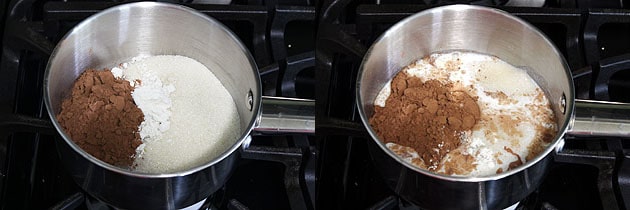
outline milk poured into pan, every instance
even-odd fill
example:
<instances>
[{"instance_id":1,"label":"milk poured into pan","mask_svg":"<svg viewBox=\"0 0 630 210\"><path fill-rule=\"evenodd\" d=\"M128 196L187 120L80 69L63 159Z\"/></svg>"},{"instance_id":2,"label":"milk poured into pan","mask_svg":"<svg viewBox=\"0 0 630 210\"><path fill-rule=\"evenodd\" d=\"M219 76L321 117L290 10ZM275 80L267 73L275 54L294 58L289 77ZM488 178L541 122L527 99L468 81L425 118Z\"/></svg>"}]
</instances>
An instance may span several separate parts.
<instances>
[{"instance_id":1,"label":"milk poured into pan","mask_svg":"<svg viewBox=\"0 0 630 210\"><path fill-rule=\"evenodd\" d=\"M522 164L538 155L553 139L553 135L557 129L549 103L542 90L529 76L525 71L512 66L495 57L469 52L451 52L447 53L436 53L413 63L402 70L409 75L420 78L424 82L431 80L437 80L443 83L452 83L455 90L466 92L476 100L481 112L481 117L472 130L464 131L460 136L461 145L455 151L442 151L447 153L438 165L435 172L463 176L486 176L506 171ZM400 145L384 140L388 148L402 157L407 161L421 167L418 161L423 161L415 150L404 145ZM391 84L387 83L375 99L375 106L386 107L386 101L391 91ZM446 172L445 167L450 162L458 162L458 164L466 164L473 169L460 173L450 174ZM456 152L473 158L473 162L464 158Z\"/></svg>"}]
</instances>

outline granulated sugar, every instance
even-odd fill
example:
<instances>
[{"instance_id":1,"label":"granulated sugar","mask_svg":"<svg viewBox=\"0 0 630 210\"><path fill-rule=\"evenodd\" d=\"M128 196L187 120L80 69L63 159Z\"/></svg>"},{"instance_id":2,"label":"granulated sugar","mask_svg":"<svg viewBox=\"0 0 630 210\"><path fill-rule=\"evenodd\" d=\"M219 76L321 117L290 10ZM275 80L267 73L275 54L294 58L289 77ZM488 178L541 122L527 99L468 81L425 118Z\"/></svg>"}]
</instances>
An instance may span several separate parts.
<instances>
[{"instance_id":1,"label":"granulated sugar","mask_svg":"<svg viewBox=\"0 0 630 210\"><path fill-rule=\"evenodd\" d=\"M137 150L137 156L134 163L136 171L152 173L165 173L186 170L207 163L223 152L236 141L240 134L239 120L235 105L231 96L216 77L202 64L190 58L181 56L163 55L136 59L129 63L121 64L120 69L113 69L114 74L123 77L137 86L132 96L145 115L145 120L139 128L143 143Z\"/></svg>"},{"instance_id":2,"label":"granulated sugar","mask_svg":"<svg viewBox=\"0 0 630 210\"><path fill-rule=\"evenodd\" d=\"M472 170L452 175L481 176L491 175L509 170L522 164L537 156L552 140L556 130L553 112L544 93L525 71L517 68L495 57L469 52L450 52L433 54L410 65L403 70L407 74L420 78L423 82L434 80L454 84L454 90L465 91L476 99L482 114L481 118L474 128L461 134L462 145L456 150L452 151L443 158L441 165L447 165L451 162L463 163L462 158L474 157L474 161L465 164L474 166ZM379 94L376 98L374 105L384 107L391 90L389 83ZM402 150L406 159L422 156L407 150ZM445 173L444 166L436 172ZM387 144L390 149L397 145Z\"/></svg>"}]
</instances>

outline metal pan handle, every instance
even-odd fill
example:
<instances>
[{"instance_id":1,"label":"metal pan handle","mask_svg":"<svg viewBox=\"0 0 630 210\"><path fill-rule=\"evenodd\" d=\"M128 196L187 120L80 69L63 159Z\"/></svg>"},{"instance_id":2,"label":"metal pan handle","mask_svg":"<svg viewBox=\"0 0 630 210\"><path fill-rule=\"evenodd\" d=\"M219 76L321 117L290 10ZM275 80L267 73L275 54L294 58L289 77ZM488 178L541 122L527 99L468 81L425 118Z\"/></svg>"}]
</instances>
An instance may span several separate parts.
<instances>
[{"instance_id":1,"label":"metal pan handle","mask_svg":"<svg viewBox=\"0 0 630 210\"><path fill-rule=\"evenodd\" d=\"M304 134L314 134L315 130L315 100L279 97L263 96L262 99L262 112L257 125L254 129L254 135L260 134L273 135L278 135L295 133Z\"/></svg>"},{"instance_id":2,"label":"metal pan handle","mask_svg":"<svg viewBox=\"0 0 630 210\"><path fill-rule=\"evenodd\" d=\"M572 124L566 134L568 135L579 137L621 137L630 138L630 103L623 103L575 99L575 112Z\"/></svg>"}]
</instances>

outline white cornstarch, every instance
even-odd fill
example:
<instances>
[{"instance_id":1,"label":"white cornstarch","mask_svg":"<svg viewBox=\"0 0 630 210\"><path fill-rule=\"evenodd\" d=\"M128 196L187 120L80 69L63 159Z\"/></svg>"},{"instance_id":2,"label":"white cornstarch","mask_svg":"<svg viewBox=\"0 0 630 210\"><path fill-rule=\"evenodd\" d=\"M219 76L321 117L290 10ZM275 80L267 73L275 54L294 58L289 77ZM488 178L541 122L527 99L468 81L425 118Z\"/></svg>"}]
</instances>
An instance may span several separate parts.
<instances>
[{"instance_id":1,"label":"white cornstarch","mask_svg":"<svg viewBox=\"0 0 630 210\"><path fill-rule=\"evenodd\" d=\"M462 143L460 147L448 153L442 160L442 164L451 161L457 161L462 162L461 155L474 157L474 161L466 163L473 166L473 170L466 174L453 174L465 176L485 176L504 172L524 163L535 157L549 145L550 141L549 135L554 135L556 131L556 126L550 104L543 91L529 75L526 71L515 67L495 57L471 52L457 52L435 53L408 66L404 70L408 74L419 78L424 82L431 80L437 80L444 84L453 83L457 89L465 91L476 100L481 112L481 118L471 131L464 132L460 136ZM384 107L390 91L389 83L380 92L375 101L375 105ZM405 160L414 163L413 159L421 157L413 149L409 148L399 153ZM400 146L389 142L386 146L394 151L394 147Z\"/></svg>"},{"instance_id":2,"label":"white cornstarch","mask_svg":"<svg viewBox=\"0 0 630 210\"><path fill-rule=\"evenodd\" d=\"M120 68L111 68L114 76L128 80L131 84L135 86L132 96L136 104L144 114L144 120L139 127L139 133L143 143L136 150L136 158L141 158L143 154L146 143L161 139L163 133L170 129L171 108L172 104L170 94L176 90L173 84L163 84L161 79L150 70L145 68L125 69L124 71ZM128 67L127 62L120 67Z\"/></svg>"},{"instance_id":3,"label":"white cornstarch","mask_svg":"<svg viewBox=\"0 0 630 210\"><path fill-rule=\"evenodd\" d=\"M168 55L162 55L143 58L135 58L130 62L121 64L118 68L111 68L114 76L128 80L135 88L132 94L133 99L144 115L145 121L140 124L139 131L143 144L137 148L134 165L136 171L151 173L166 173L180 171L199 166L214 159L236 141L240 134L240 128L239 119L233 99L214 74L202 64L195 60L184 56Z\"/></svg>"}]
</instances>

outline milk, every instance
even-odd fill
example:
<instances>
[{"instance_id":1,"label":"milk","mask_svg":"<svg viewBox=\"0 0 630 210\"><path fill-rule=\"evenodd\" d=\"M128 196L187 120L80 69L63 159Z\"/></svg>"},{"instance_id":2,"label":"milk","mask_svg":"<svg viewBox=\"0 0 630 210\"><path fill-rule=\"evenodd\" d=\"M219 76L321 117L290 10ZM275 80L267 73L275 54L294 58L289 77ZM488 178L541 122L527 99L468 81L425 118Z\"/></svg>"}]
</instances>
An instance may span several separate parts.
<instances>
[{"instance_id":1,"label":"milk","mask_svg":"<svg viewBox=\"0 0 630 210\"><path fill-rule=\"evenodd\" d=\"M464 132L461 136L462 145L445 156L442 160L441 166L450 161L461 161L460 157L453 155L455 151L474 157L475 162L467 163L475 165L474 169L464 174L452 174L462 176L486 176L510 170L510 163L516 166L519 161L523 163L534 157L548 145L543 139L544 133L554 133L557 129L549 103L542 90L530 76L523 70L515 67L495 57L471 52L448 52L433 54L426 58L417 61L403 69L407 74L420 78L424 83L428 80L437 80L443 83L455 83L455 90L461 90L476 98L481 112L481 119L472 130ZM375 105L384 107L391 91L389 82L379 93L375 101ZM412 160L421 157L414 151L395 149L407 162L417 162ZM438 166L438 173L445 173L445 168ZM399 145L388 143L387 147L392 149Z\"/></svg>"}]
</instances>

